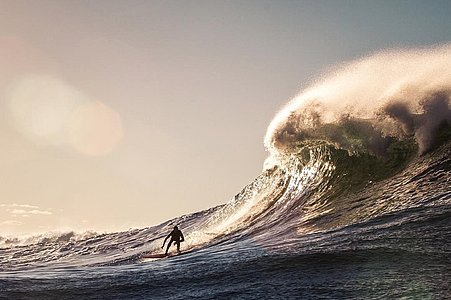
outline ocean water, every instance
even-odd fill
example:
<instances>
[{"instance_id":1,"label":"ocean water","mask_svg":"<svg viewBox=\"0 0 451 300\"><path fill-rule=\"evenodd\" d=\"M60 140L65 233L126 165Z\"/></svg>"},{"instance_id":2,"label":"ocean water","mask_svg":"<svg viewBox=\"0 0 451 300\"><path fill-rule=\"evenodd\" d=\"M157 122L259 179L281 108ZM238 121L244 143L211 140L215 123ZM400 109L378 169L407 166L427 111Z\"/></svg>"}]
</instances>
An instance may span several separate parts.
<instances>
[{"instance_id":1,"label":"ocean water","mask_svg":"<svg viewBox=\"0 0 451 300\"><path fill-rule=\"evenodd\" d=\"M449 77L430 78L432 62L445 56L450 64L450 46L419 53L428 59L417 60L417 52L405 54L398 52L373 56L349 65L302 93L282 110L270 125L265 141L270 155L261 174L225 204L192 214L178 217L157 226L107 234L86 233L45 234L28 238L0 238L0 299L449 299L451 294L451 135L450 83ZM396 88L371 81L364 83L385 96L379 105L373 105L373 98L362 98L360 84L342 85L359 73L368 71L367 64L373 65L382 58L383 64L367 77L374 78L381 76L397 84ZM163 239L175 224L183 231L186 240L182 245L183 254L159 259L142 258L144 253L160 253ZM353 102L367 102L372 115L351 109ZM387 56L397 58L396 74L387 62ZM329 99L346 98L346 109ZM409 80L412 63L417 67L415 76ZM401 76L398 69L404 67L399 61L410 67ZM421 77L423 68L430 77ZM337 92L337 77L341 85Z\"/></svg>"},{"instance_id":2,"label":"ocean water","mask_svg":"<svg viewBox=\"0 0 451 300\"><path fill-rule=\"evenodd\" d=\"M73 233L50 237L41 237L23 244L5 244L0 250L0 298L7 299L231 299L283 298L352 299L446 299L450 296L451 236L451 143L447 142L428 154L409 158L406 166L381 171L384 175L379 180L371 181L372 175L368 170L341 164L347 154L326 147L310 151L307 165L295 158L288 169L274 168L266 171L227 204L194 214L180 217L155 227L98 235L90 232L80 236ZM182 243L183 255L153 260L140 258L142 253L160 253L162 239L175 223L185 232L186 242ZM369 157L357 157L355 163L361 160L366 164ZM348 180L344 179L349 172L356 172Z\"/></svg>"}]
</instances>

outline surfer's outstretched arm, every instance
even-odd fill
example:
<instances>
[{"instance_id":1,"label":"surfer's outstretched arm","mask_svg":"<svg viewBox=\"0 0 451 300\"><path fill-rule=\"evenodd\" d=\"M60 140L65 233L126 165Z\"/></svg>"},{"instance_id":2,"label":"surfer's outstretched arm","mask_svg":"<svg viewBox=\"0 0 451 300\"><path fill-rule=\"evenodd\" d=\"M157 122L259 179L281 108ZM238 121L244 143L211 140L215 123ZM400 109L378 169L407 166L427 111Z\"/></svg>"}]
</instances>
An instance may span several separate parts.
<instances>
[{"instance_id":1,"label":"surfer's outstretched arm","mask_svg":"<svg viewBox=\"0 0 451 300\"><path fill-rule=\"evenodd\" d=\"M184 237L182 232L180 232L181 238L180 242L184 242Z\"/></svg>"},{"instance_id":2,"label":"surfer's outstretched arm","mask_svg":"<svg viewBox=\"0 0 451 300\"><path fill-rule=\"evenodd\" d=\"M165 239L163 243L163 246L161 248L163 249L165 244L167 240L171 235L171 232Z\"/></svg>"}]
</instances>

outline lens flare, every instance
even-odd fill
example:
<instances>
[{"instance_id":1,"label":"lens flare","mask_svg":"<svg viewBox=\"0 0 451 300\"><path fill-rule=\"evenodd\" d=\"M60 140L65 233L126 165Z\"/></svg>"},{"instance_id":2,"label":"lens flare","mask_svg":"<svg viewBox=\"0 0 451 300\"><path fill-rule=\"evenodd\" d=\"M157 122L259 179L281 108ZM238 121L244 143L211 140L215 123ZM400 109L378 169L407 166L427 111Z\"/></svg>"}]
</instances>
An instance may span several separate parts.
<instances>
[{"instance_id":1,"label":"lens flare","mask_svg":"<svg viewBox=\"0 0 451 300\"><path fill-rule=\"evenodd\" d=\"M29 75L18 81L9 88L6 95L12 120L17 130L30 140L43 145L47 144L60 146L69 145L75 148L78 152L90 156L104 155L112 151L122 138L123 132L120 115L104 103L97 101L91 101L86 95L62 81L51 76L45 75Z\"/></svg>"},{"instance_id":2,"label":"lens flare","mask_svg":"<svg viewBox=\"0 0 451 300\"><path fill-rule=\"evenodd\" d=\"M67 127L68 131L69 139L71 145L80 152L86 155L93 156L103 155L111 152L123 137L123 130L120 115L110 107L100 102L96 101L86 103L78 107L72 114Z\"/></svg>"},{"instance_id":3,"label":"lens flare","mask_svg":"<svg viewBox=\"0 0 451 300\"><path fill-rule=\"evenodd\" d=\"M61 81L50 76L32 75L24 78L11 86L6 96L15 127L25 136L35 141L56 144L60 144L65 142L65 124L75 107L86 99L80 92Z\"/></svg>"}]
</instances>

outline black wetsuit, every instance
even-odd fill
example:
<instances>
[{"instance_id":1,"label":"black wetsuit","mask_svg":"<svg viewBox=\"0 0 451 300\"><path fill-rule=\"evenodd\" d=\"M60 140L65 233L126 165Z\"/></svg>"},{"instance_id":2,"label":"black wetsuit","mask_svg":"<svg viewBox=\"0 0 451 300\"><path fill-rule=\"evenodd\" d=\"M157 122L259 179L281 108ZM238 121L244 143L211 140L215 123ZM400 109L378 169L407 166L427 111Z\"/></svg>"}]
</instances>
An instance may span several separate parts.
<instances>
[{"instance_id":1,"label":"black wetsuit","mask_svg":"<svg viewBox=\"0 0 451 300\"><path fill-rule=\"evenodd\" d=\"M166 254L168 253L170 247L173 242L177 245L177 251L180 252L180 242L182 242L184 241L184 237L182 233L178 228L174 228L169 235L165 238L165 242L170 236L171 238L169 244L167 245Z\"/></svg>"}]
</instances>

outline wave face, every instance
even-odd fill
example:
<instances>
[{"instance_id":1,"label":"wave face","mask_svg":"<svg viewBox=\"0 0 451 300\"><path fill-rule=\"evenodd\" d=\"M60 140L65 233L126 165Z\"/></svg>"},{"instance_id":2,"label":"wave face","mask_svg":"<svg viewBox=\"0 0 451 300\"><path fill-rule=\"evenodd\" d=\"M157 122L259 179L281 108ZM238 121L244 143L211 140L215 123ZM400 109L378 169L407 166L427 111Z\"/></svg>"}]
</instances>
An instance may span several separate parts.
<instances>
[{"instance_id":1,"label":"wave face","mask_svg":"<svg viewBox=\"0 0 451 300\"><path fill-rule=\"evenodd\" d=\"M288 297L303 295L308 298L316 295L291 289L329 280L324 289L339 298L409 297L407 284L413 275L403 273L405 262L412 271L421 268L423 289L414 295L440 297L446 294L446 270L449 266L451 199L451 126L450 121L451 63L451 45L428 49L393 51L376 54L342 66L291 101L275 118L269 126L264 142L270 153L263 173L225 204L200 212L179 217L154 227L107 234L86 233L78 234L44 235L26 239L0 239L0 270L8 274L0 284L9 284L11 295L18 295L7 276L23 278L31 270L42 270L54 277L77 277L75 288L81 286L97 291L93 284L113 286L119 279L113 277L108 284L103 282L105 269L128 266L119 273L134 287L141 287L143 272L152 280L167 287L167 281L192 283L205 281L207 295L234 296L226 292L242 286L243 279L259 277L261 283L274 284L266 277L255 274L270 272L273 279L282 278ZM184 231L186 241L181 247L190 254L142 265L141 253L160 253L163 238L176 223ZM358 294L333 294L343 288L342 278L352 279L356 272L376 261L382 264L371 267L374 273L362 273L357 286L349 287ZM396 288L388 283L373 295L361 287L385 276L400 276L406 280L396 281ZM97 276L79 277L70 271L86 267ZM175 298L206 295L188 289ZM222 290L211 290L211 285L218 284L223 277L228 279L228 283L221 282ZM159 287L149 283L149 291L157 299ZM184 274L172 273L181 263L184 267ZM310 273L310 283L296 274ZM350 263L346 266L337 265L343 258ZM130 276L130 268L142 277ZM318 274L309 272L316 268L323 270ZM216 261L213 270L207 261ZM30 283L32 292L40 288ZM256 273L245 273L250 266ZM159 281L158 276L165 278L165 284ZM47 282L47 289L56 288ZM110 290L98 288L105 294ZM336 270L341 274L333 278ZM65 291L73 291L69 285Z\"/></svg>"}]
</instances>

